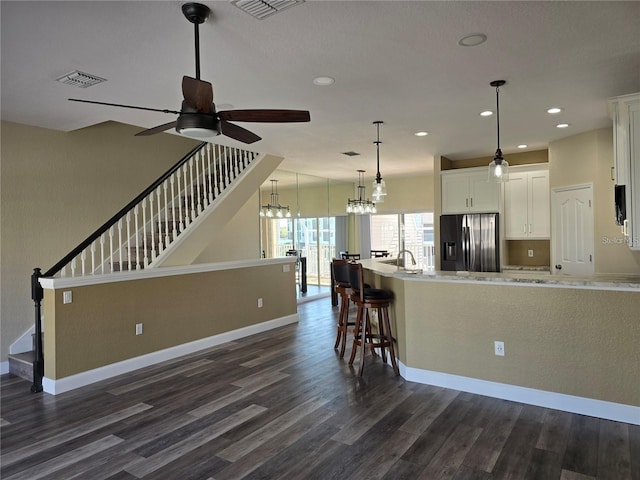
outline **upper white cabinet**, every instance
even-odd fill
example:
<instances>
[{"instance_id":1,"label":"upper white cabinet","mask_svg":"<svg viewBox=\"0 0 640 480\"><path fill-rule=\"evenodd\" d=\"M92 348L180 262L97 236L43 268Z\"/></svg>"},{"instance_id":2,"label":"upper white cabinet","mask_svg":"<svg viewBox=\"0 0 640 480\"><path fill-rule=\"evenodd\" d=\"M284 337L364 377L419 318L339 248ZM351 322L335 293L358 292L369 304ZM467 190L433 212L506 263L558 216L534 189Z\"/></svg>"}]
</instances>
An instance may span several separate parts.
<instances>
[{"instance_id":1,"label":"upper white cabinet","mask_svg":"<svg viewBox=\"0 0 640 480\"><path fill-rule=\"evenodd\" d=\"M483 168L470 168L465 169L445 171L441 172L442 190L442 214L449 214L475 212L498 212L500 204L500 183L488 182L487 170Z\"/></svg>"},{"instance_id":2,"label":"upper white cabinet","mask_svg":"<svg viewBox=\"0 0 640 480\"><path fill-rule=\"evenodd\" d=\"M614 149L615 181L617 185L625 185L626 209L626 219L623 231L627 238L629 247L634 250L640 250L640 93L613 98L609 102L610 112L613 119Z\"/></svg>"},{"instance_id":3,"label":"upper white cabinet","mask_svg":"<svg viewBox=\"0 0 640 480\"><path fill-rule=\"evenodd\" d=\"M526 166L511 166L509 174L509 181L504 184L504 208L505 238L510 239L550 239L550 209L548 165L528 165Z\"/></svg>"}]
</instances>

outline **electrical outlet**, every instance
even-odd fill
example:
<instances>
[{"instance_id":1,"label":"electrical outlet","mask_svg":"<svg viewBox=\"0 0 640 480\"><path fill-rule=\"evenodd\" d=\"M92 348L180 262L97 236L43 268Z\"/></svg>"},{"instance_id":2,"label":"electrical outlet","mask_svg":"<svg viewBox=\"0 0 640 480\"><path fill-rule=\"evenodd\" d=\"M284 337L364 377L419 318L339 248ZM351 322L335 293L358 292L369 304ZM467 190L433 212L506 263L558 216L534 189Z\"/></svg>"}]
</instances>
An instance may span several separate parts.
<instances>
[{"instance_id":1,"label":"electrical outlet","mask_svg":"<svg viewBox=\"0 0 640 480\"><path fill-rule=\"evenodd\" d=\"M262 308L263 306L263 300L262 298L258 298L257 301L257 306L258 308Z\"/></svg>"},{"instance_id":2,"label":"electrical outlet","mask_svg":"<svg viewBox=\"0 0 640 480\"><path fill-rule=\"evenodd\" d=\"M504 356L505 354L504 346L504 342L502 341L495 341L494 343L495 355L498 356Z\"/></svg>"},{"instance_id":3,"label":"electrical outlet","mask_svg":"<svg viewBox=\"0 0 640 480\"><path fill-rule=\"evenodd\" d=\"M143 332L143 324L141 323L137 323L135 326L135 334L137 335L141 335Z\"/></svg>"},{"instance_id":4,"label":"electrical outlet","mask_svg":"<svg viewBox=\"0 0 640 480\"><path fill-rule=\"evenodd\" d=\"M72 291L64 291L63 294L63 304L68 304L72 303Z\"/></svg>"},{"instance_id":5,"label":"electrical outlet","mask_svg":"<svg viewBox=\"0 0 640 480\"><path fill-rule=\"evenodd\" d=\"M532 257L534 256L534 252L533 249L529 249L528 252L528 257Z\"/></svg>"}]
</instances>

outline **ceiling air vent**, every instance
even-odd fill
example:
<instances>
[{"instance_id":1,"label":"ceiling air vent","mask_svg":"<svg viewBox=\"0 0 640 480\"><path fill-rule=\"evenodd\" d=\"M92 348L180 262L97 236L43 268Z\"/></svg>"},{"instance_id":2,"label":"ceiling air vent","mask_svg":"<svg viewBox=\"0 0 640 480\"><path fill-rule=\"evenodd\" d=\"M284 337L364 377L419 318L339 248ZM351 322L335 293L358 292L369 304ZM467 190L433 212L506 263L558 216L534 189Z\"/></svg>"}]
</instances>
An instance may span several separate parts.
<instances>
[{"instance_id":1,"label":"ceiling air vent","mask_svg":"<svg viewBox=\"0 0 640 480\"><path fill-rule=\"evenodd\" d=\"M352 151L348 151L346 152L342 152L342 154L348 156L353 157L351 156L356 156L361 155L357 152Z\"/></svg>"},{"instance_id":2,"label":"ceiling air vent","mask_svg":"<svg viewBox=\"0 0 640 480\"><path fill-rule=\"evenodd\" d=\"M260 20L290 7L304 2L304 0L235 0L230 2L245 12Z\"/></svg>"},{"instance_id":3,"label":"ceiling air vent","mask_svg":"<svg viewBox=\"0 0 640 480\"><path fill-rule=\"evenodd\" d=\"M70 85L76 86L82 88L86 88L106 81L106 79L98 77L97 76L78 71L73 71L62 76L56 79L59 82Z\"/></svg>"}]
</instances>

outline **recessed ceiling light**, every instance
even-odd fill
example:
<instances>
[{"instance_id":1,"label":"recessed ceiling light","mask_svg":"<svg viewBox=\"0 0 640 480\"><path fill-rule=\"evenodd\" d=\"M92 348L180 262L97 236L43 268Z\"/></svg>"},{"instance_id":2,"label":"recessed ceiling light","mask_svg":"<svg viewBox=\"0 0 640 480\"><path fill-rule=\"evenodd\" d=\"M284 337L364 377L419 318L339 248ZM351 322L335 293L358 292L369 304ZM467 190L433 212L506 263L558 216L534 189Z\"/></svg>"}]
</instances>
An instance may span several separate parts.
<instances>
[{"instance_id":1,"label":"recessed ceiling light","mask_svg":"<svg viewBox=\"0 0 640 480\"><path fill-rule=\"evenodd\" d=\"M560 113L563 109L559 107L552 107L548 109L547 108L547 113L552 114L556 114Z\"/></svg>"},{"instance_id":2,"label":"recessed ceiling light","mask_svg":"<svg viewBox=\"0 0 640 480\"><path fill-rule=\"evenodd\" d=\"M491 111L487 110L487 111L480 112L480 114L478 115L485 117L493 115L493 111Z\"/></svg>"},{"instance_id":3,"label":"recessed ceiling light","mask_svg":"<svg viewBox=\"0 0 640 480\"><path fill-rule=\"evenodd\" d=\"M428 134L428 132L424 131L421 131L417 132L413 135L420 137L427 136Z\"/></svg>"},{"instance_id":4,"label":"recessed ceiling light","mask_svg":"<svg viewBox=\"0 0 640 480\"><path fill-rule=\"evenodd\" d=\"M521 144L516 147L519 149L523 149L528 147L528 145L526 144Z\"/></svg>"},{"instance_id":5,"label":"recessed ceiling light","mask_svg":"<svg viewBox=\"0 0 640 480\"><path fill-rule=\"evenodd\" d=\"M335 81L335 79L331 77L327 76L320 76L313 79L313 82L315 85L324 86L332 85Z\"/></svg>"},{"instance_id":6,"label":"recessed ceiling light","mask_svg":"<svg viewBox=\"0 0 640 480\"><path fill-rule=\"evenodd\" d=\"M487 41L487 37L484 33L474 33L465 36L461 38L458 42L459 46L470 47L479 45Z\"/></svg>"},{"instance_id":7,"label":"recessed ceiling light","mask_svg":"<svg viewBox=\"0 0 640 480\"><path fill-rule=\"evenodd\" d=\"M556 127L559 128L565 128L569 127L570 124L566 123L560 123L562 124L557 124Z\"/></svg>"}]
</instances>

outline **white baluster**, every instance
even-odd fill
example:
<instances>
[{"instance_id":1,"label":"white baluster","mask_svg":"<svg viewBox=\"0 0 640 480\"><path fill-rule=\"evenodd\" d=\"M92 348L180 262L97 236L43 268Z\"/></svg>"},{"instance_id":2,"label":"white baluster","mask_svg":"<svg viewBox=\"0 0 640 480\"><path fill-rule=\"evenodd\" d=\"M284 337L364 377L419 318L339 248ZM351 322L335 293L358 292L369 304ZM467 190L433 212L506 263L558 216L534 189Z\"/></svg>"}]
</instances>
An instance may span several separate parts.
<instances>
[{"instance_id":1,"label":"white baluster","mask_svg":"<svg viewBox=\"0 0 640 480\"><path fill-rule=\"evenodd\" d=\"M131 218L130 211L126 213L126 236L127 250L126 248L128 266L127 270L131 270L132 263L131 254L131 249L130 240L131 236L130 229Z\"/></svg>"},{"instance_id":2,"label":"white baluster","mask_svg":"<svg viewBox=\"0 0 640 480\"><path fill-rule=\"evenodd\" d=\"M188 226L190 224L189 207L189 198L188 194L189 186L187 180L187 173L188 167L186 162L182 169L183 171L183 183L184 191L183 189L184 197L184 201L183 199L185 209L183 217L185 221L185 226Z\"/></svg>"},{"instance_id":3,"label":"white baluster","mask_svg":"<svg viewBox=\"0 0 640 480\"><path fill-rule=\"evenodd\" d=\"M170 235L171 231L169 224L168 209L168 181L163 182L164 202L164 211L165 233L165 248L168 247L171 241Z\"/></svg>"},{"instance_id":4,"label":"white baluster","mask_svg":"<svg viewBox=\"0 0 640 480\"><path fill-rule=\"evenodd\" d=\"M65 278L66 276L66 270L67 266L65 264L64 268L63 266L60 272L60 276L61 278Z\"/></svg>"},{"instance_id":5,"label":"white baluster","mask_svg":"<svg viewBox=\"0 0 640 480\"><path fill-rule=\"evenodd\" d=\"M151 259L152 263L155 259L157 254L156 252L155 231L155 219L153 207L154 207L154 196L153 191L148 198L150 209L150 221L151 243Z\"/></svg>"},{"instance_id":6,"label":"white baluster","mask_svg":"<svg viewBox=\"0 0 640 480\"><path fill-rule=\"evenodd\" d=\"M156 188L157 211L157 215L158 237L158 255L164 251L165 246L163 242L162 228L161 207L161 187Z\"/></svg>"},{"instance_id":7,"label":"white baluster","mask_svg":"<svg viewBox=\"0 0 640 480\"><path fill-rule=\"evenodd\" d=\"M96 243L95 241L91 243L90 248L91 255L90 270L91 274L93 274L95 270L95 257Z\"/></svg>"},{"instance_id":8,"label":"white baluster","mask_svg":"<svg viewBox=\"0 0 640 480\"><path fill-rule=\"evenodd\" d=\"M71 272L71 276L74 277L75 277L76 263L76 258L78 257L74 257L71 262L70 268Z\"/></svg>"},{"instance_id":9,"label":"white baluster","mask_svg":"<svg viewBox=\"0 0 640 480\"><path fill-rule=\"evenodd\" d=\"M190 191L191 197L190 201L191 205L191 221L194 221L196 217L195 199L194 188L193 164L193 157L188 160L189 168L190 184L189 182L190 187Z\"/></svg>"},{"instance_id":10,"label":"white baluster","mask_svg":"<svg viewBox=\"0 0 640 480\"><path fill-rule=\"evenodd\" d=\"M197 212L199 215L202 211L202 196L201 185L200 164L201 150L194 155L193 161L195 165L195 169L196 171L195 176L196 186L195 184L196 190L197 208Z\"/></svg>"},{"instance_id":11,"label":"white baluster","mask_svg":"<svg viewBox=\"0 0 640 480\"><path fill-rule=\"evenodd\" d=\"M134 230L135 242L135 247L136 251L135 256L135 261L136 265L135 269L137 270L141 269L140 255L139 234L139 209L137 204L134 208L134 216L135 226Z\"/></svg>"},{"instance_id":12,"label":"white baluster","mask_svg":"<svg viewBox=\"0 0 640 480\"><path fill-rule=\"evenodd\" d=\"M102 233L100 237L100 252L101 250L100 258L101 256L100 265L100 270L101 274L104 274L105 256L104 248L105 244L105 233Z\"/></svg>"},{"instance_id":13,"label":"white baluster","mask_svg":"<svg viewBox=\"0 0 640 480\"><path fill-rule=\"evenodd\" d=\"M235 148L234 149L232 159L232 168L233 179L234 181L237 177L239 172L239 163L238 165L239 157L239 149Z\"/></svg>"},{"instance_id":14,"label":"white baluster","mask_svg":"<svg viewBox=\"0 0 640 480\"><path fill-rule=\"evenodd\" d=\"M220 145L216 145L215 147L213 161L213 175L212 175L214 191L214 197L216 197L220 194L219 183L219 165L220 149Z\"/></svg>"},{"instance_id":15,"label":"white baluster","mask_svg":"<svg viewBox=\"0 0 640 480\"><path fill-rule=\"evenodd\" d=\"M118 222L118 242L119 264L119 270L117 271L122 271L123 261L123 244L122 237L123 225L123 221L121 217Z\"/></svg>"},{"instance_id":16,"label":"white baluster","mask_svg":"<svg viewBox=\"0 0 640 480\"><path fill-rule=\"evenodd\" d=\"M113 246L114 228L112 225L109 230L109 235L110 255L109 253L110 264L111 268L110 269L112 273L113 271L113 264L114 250Z\"/></svg>"},{"instance_id":17,"label":"white baluster","mask_svg":"<svg viewBox=\"0 0 640 480\"><path fill-rule=\"evenodd\" d=\"M183 200L183 196L186 195L186 190L184 187L184 182L180 179L182 179L181 172L183 169L182 167L176 172L177 184L177 191L178 209L179 231L183 232L185 228L185 223L183 215L183 210L182 206Z\"/></svg>"},{"instance_id":18,"label":"white baluster","mask_svg":"<svg viewBox=\"0 0 640 480\"><path fill-rule=\"evenodd\" d=\"M81 275L84 276L85 276L85 272L86 256L86 249L84 249L81 254Z\"/></svg>"},{"instance_id":19,"label":"white baluster","mask_svg":"<svg viewBox=\"0 0 640 480\"><path fill-rule=\"evenodd\" d=\"M206 146L207 156L207 173L206 177L208 184L208 203L211 204L214 198L214 194L212 182L212 163L211 158L212 154L211 149L212 151L212 144L208 143Z\"/></svg>"},{"instance_id":20,"label":"white baluster","mask_svg":"<svg viewBox=\"0 0 640 480\"><path fill-rule=\"evenodd\" d=\"M143 226L142 230L143 250L143 262L144 268L148 267L149 262L148 253L147 228L146 202L146 198L144 198L141 203L143 218L142 222Z\"/></svg>"},{"instance_id":21,"label":"white baluster","mask_svg":"<svg viewBox=\"0 0 640 480\"><path fill-rule=\"evenodd\" d=\"M172 224L173 228L172 232L174 242L177 237L177 221L176 217L175 198L175 173L170 176L171 192L171 200Z\"/></svg>"}]
</instances>

